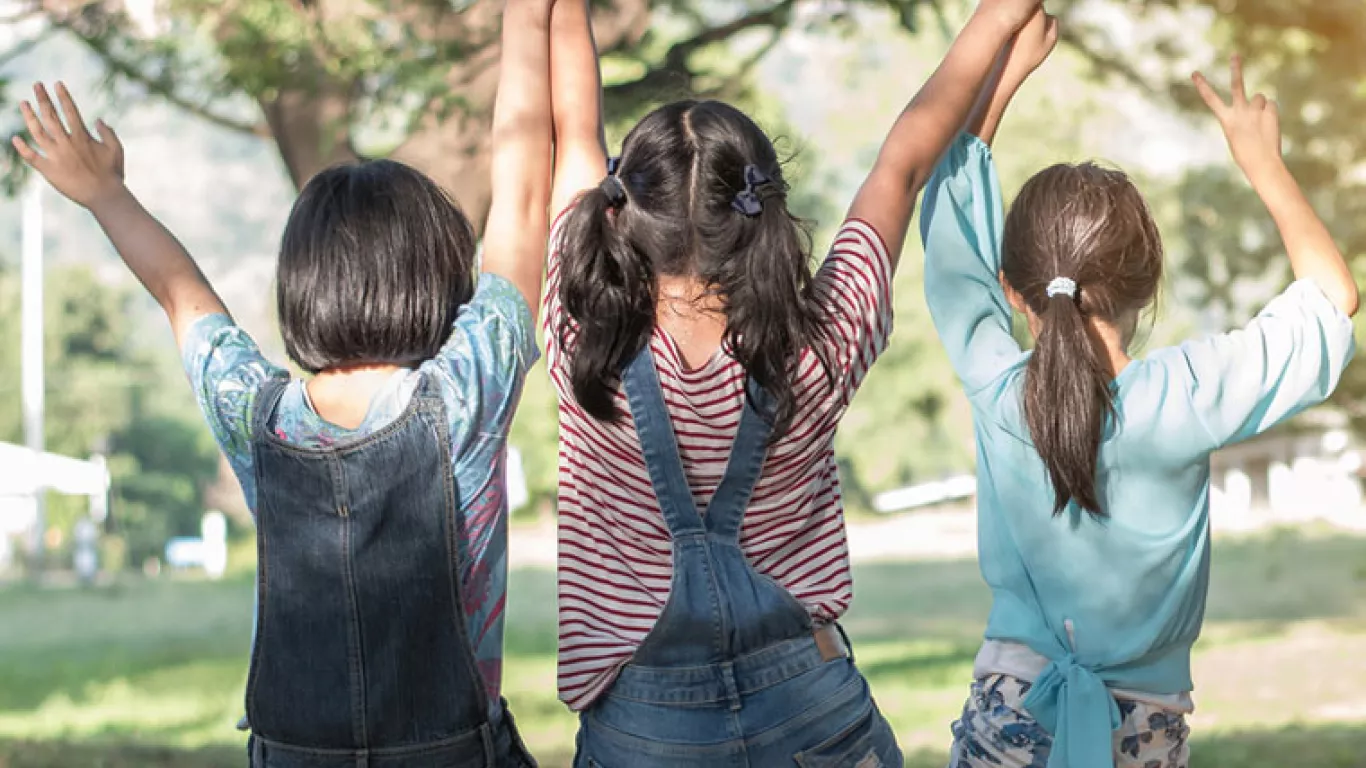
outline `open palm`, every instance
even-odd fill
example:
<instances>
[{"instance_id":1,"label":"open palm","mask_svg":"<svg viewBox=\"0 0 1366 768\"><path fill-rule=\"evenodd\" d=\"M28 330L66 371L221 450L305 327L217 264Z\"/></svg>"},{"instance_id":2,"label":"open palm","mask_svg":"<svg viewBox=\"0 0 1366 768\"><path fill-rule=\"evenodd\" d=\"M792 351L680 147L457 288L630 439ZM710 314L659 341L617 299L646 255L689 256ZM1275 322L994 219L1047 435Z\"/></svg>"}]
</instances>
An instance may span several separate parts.
<instances>
[{"instance_id":1,"label":"open palm","mask_svg":"<svg viewBox=\"0 0 1366 768\"><path fill-rule=\"evenodd\" d=\"M32 141L32 146L20 136L13 137L13 144L22 158L49 181L54 188L75 202L89 208L101 199L119 191L123 187L124 171L124 150L115 133L101 121L96 123L97 139L88 132L80 112L65 86L58 82L56 89L61 106L61 116L43 84L34 87L38 111L28 102L21 103L21 111Z\"/></svg>"}]
</instances>

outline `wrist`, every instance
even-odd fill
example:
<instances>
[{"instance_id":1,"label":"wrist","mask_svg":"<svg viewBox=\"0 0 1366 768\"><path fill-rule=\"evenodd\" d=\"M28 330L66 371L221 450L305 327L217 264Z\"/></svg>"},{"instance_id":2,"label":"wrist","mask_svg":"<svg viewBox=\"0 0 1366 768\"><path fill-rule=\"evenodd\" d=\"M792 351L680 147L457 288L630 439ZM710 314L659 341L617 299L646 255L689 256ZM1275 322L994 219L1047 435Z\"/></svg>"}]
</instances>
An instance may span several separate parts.
<instances>
[{"instance_id":1,"label":"wrist","mask_svg":"<svg viewBox=\"0 0 1366 768\"><path fill-rule=\"evenodd\" d=\"M132 193L122 181L105 185L97 189L88 199L81 201L82 205L98 217L112 209L116 209L125 205L128 200L132 199Z\"/></svg>"},{"instance_id":2,"label":"wrist","mask_svg":"<svg viewBox=\"0 0 1366 768\"><path fill-rule=\"evenodd\" d=\"M1245 175L1254 189L1260 194L1270 194L1291 187L1298 187L1297 183L1285 164L1283 158L1275 157L1246 162L1242 166Z\"/></svg>"},{"instance_id":3,"label":"wrist","mask_svg":"<svg viewBox=\"0 0 1366 768\"><path fill-rule=\"evenodd\" d=\"M992 35L1003 44L1017 33L1020 29L1020 25L1015 19L1008 15L979 4L969 21L969 26L975 26L984 32Z\"/></svg>"},{"instance_id":4,"label":"wrist","mask_svg":"<svg viewBox=\"0 0 1366 768\"><path fill-rule=\"evenodd\" d=\"M1303 192L1298 183L1283 162L1278 162L1247 174L1254 191L1274 218L1296 207L1297 203L1304 200Z\"/></svg>"}]
</instances>

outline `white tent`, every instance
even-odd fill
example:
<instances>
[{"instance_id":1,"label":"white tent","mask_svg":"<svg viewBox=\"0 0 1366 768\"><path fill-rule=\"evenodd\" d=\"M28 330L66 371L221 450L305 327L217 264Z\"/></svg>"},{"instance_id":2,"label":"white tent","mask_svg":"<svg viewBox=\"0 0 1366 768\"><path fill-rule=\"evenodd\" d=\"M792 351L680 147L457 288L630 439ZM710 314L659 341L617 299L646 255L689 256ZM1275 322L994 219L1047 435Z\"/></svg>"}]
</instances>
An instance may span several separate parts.
<instances>
[{"instance_id":1,"label":"white tent","mask_svg":"<svg viewBox=\"0 0 1366 768\"><path fill-rule=\"evenodd\" d=\"M107 513L107 495L110 485L110 477L102 456L97 456L85 461L49 453L37 452L25 447L0 442L0 568L7 567L12 559L11 537L31 533L38 520L38 495L46 490L63 494L90 497L91 518L100 523Z\"/></svg>"},{"instance_id":2,"label":"white tent","mask_svg":"<svg viewBox=\"0 0 1366 768\"><path fill-rule=\"evenodd\" d=\"M104 496L110 487L110 477L102 459L81 460L50 453L40 453L22 446L0 443L0 496L32 496L41 491L53 491L67 495Z\"/></svg>"}]
</instances>

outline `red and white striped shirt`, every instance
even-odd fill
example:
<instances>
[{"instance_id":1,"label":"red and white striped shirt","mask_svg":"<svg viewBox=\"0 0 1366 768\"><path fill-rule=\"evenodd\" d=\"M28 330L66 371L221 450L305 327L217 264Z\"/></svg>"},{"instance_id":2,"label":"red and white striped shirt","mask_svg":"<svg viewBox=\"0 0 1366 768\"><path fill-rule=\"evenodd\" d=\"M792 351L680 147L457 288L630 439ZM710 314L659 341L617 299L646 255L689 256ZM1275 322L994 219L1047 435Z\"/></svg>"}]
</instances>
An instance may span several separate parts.
<instances>
[{"instance_id":1,"label":"red and white striped shirt","mask_svg":"<svg viewBox=\"0 0 1366 768\"><path fill-rule=\"evenodd\" d=\"M603 424L577 406L557 333L560 323L558 236L553 236L545 305L547 364L560 398L558 611L559 615L559 695L572 710L583 710L606 690L652 628L670 595L671 539L653 491L637 435L630 420ZM790 431L771 448L741 529L741 547L754 568L783 586L807 607L816 623L831 623L845 612L853 594L833 442L837 424L872 363L886 346L892 323L890 265L885 246L871 225L852 219L845 223L815 280L815 294L827 317L827 333L820 341L834 379L833 389L814 352L802 353L795 390L799 407ZM733 358L721 351L699 370L689 370L676 343L657 327L650 343L687 478L699 509L704 509L722 478L743 407L745 372ZM626 397L618 392L617 408L629 414Z\"/></svg>"}]
</instances>

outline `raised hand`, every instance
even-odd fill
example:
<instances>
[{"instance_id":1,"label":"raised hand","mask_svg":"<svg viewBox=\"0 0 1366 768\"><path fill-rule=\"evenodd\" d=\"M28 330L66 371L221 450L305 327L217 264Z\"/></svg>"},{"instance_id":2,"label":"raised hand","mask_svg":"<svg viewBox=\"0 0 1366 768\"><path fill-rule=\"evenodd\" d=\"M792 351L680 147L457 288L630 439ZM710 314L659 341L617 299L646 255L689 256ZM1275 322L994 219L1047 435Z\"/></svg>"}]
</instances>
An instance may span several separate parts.
<instances>
[{"instance_id":1,"label":"raised hand","mask_svg":"<svg viewBox=\"0 0 1366 768\"><path fill-rule=\"evenodd\" d=\"M988 144L992 144L1004 115L1015 95L1024 83L1052 53L1059 39L1059 22L1040 6L1012 39L1005 51L1001 52L993 79L983 91L963 127L966 132L975 135Z\"/></svg>"},{"instance_id":2,"label":"raised hand","mask_svg":"<svg viewBox=\"0 0 1366 768\"><path fill-rule=\"evenodd\" d=\"M980 0L978 7L978 13L983 14L998 21L1008 32L1013 33L1023 28L1042 7L1042 0Z\"/></svg>"},{"instance_id":3,"label":"raised hand","mask_svg":"<svg viewBox=\"0 0 1366 768\"><path fill-rule=\"evenodd\" d=\"M21 104L21 111L35 148L16 135L12 140L20 156L55 188L73 201L88 208L119 193L123 189L124 169L124 150L115 133L101 121L96 122L97 139L88 132L78 108L64 84L58 82L56 89L61 106L61 116L43 84L36 84L34 88L38 111L27 100Z\"/></svg>"},{"instance_id":4,"label":"raised hand","mask_svg":"<svg viewBox=\"0 0 1366 768\"><path fill-rule=\"evenodd\" d=\"M1044 63L1055 49L1059 39L1059 26L1057 18L1048 14L1041 5L1020 30L1017 34L1009 52L1002 75L1002 83L1012 87L1018 87Z\"/></svg>"},{"instance_id":5,"label":"raised hand","mask_svg":"<svg viewBox=\"0 0 1366 768\"><path fill-rule=\"evenodd\" d=\"M61 107L60 115L43 84L34 87L38 109L24 101L21 111L35 147L16 136L12 141L20 156L64 195L91 211L126 264L167 313L177 340L183 342L194 320L207 314L227 312L184 248L162 225L145 210L124 184L124 151L115 133L102 122L96 122L97 139L89 134L78 109L64 85L59 83L56 88Z\"/></svg>"},{"instance_id":6,"label":"raised hand","mask_svg":"<svg viewBox=\"0 0 1366 768\"><path fill-rule=\"evenodd\" d=\"M1259 93L1248 99L1244 82L1242 58L1235 55L1231 61L1232 97L1231 103L1225 103L1202 73L1193 74L1194 85L1220 123L1237 164L1255 185L1263 181L1271 174L1283 168L1280 120L1277 104Z\"/></svg>"}]
</instances>

